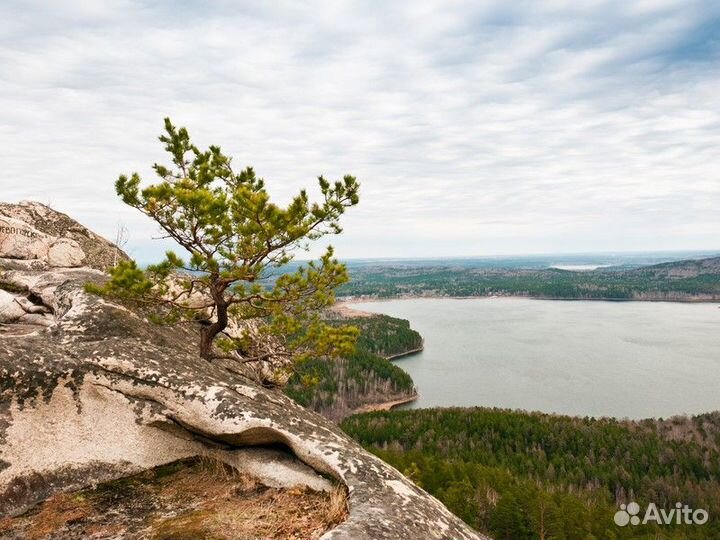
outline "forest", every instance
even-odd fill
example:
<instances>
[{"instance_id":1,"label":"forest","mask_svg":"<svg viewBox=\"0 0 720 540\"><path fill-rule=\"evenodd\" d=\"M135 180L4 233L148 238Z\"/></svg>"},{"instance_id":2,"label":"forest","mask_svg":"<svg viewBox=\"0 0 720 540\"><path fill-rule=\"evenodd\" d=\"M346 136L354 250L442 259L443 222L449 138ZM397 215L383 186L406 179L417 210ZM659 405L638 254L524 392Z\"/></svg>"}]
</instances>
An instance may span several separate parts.
<instances>
[{"instance_id":1,"label":"forest","mask_svg":"<svg viewBox=\"0 0 720 540\"><path fill-rule=\"evenodd\" d=\"M422 348L423 342L421 335L410 327L409 321L385 315L380 315L347 317L338 320L345 324L350 324L359 328L361 332L357 344L358 348L386 358L401 355L407 352Z\"/></svg>"},{"instance_id":2,"label":"forest","mask_svg":"<svg viewBox=\"0 0 720 540\"><path fill-rule=\"evenodd\" d=\"M336 420L344 417L363 405L374 404L411 397L416 393L412 379L407 373L385 358L422 348L422 336L411 328L408 321L383 315L355 317L344 317L331 313L332 322L338 324L350 324L359 328L361 332L354 353L336 360L311 359L296 366L295 371L284 392L301 404Z\"/></svg>"},{"instance_id":3,"label":"forest","mask_svg":"<svg viewBox=\"0 0 720 540\"><path fill-rule=\"evenodd\" d=\"M422 338L405 320L384 316L336 317L335 321L356 325L362 330L355 353L338 361L312 360L299 366L286 392L302 404L342 422L341 427L365 447L401 471L432 494L473 527L499 540L532 540L695 539L720 538L720 524L716 517L720 511L720 413L639 421L571 417L491 408L459 408L408 410L354 414L359 407L415 394L412 378L385 358L422 347ZM643 525L618 527L612 519L620 504L635 501L645 508L651 502L664 509L671 509L678 502L709 511L710 519L706 525Z\"/></svg>"},{"instance_id":4,"label":"forest","mask_svg":"<svg viewBox=\"0 0 720 540\"><path fill-rule=\"evenodd\" d=\"M461 297L505 295L565 299L666 300L720 300L720 258L706 259L676 262L630 268L622 267L604 268L581 272L552 268L528 268L455 265L441 262L419 266L394 263L349 266L352 280L339 289L339 295L358 297L443 296Z\"/></svg>"},{"instance_id":5,"label":"forest","mask_svg":"<svg viewBox=\"0 0 720 540\"><path fill-rule=\"evenodd\" d=\"M720 414L715 413L698 416L636 422L607 419L578 418L486 408L452 408L379 412L353 416L344 420L341 427L367 448L403 472L443 502L470 525L499 539L515 540L696 539L720 538L720 525L716 517L720 511ZM669 510L677 502L708 510L711 519L704 525L643 525L619 527L612 520L618 504L636 500L643 508L651 502Z\"/></svg>"}]
</instances>

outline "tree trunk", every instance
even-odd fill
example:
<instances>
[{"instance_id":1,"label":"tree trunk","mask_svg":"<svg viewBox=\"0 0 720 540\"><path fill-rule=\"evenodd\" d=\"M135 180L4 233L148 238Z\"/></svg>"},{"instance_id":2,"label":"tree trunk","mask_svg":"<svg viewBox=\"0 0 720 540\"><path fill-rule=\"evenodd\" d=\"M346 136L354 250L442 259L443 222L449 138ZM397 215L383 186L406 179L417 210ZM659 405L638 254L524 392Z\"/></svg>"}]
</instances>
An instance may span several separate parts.
<instances>
[{"instance_id":1,"label":"tree trunk","mask_svg":"<svg viewBox=\"0 0 720 540\"><path fill-rule=\"evenodd\" d=\"M211 360L213 355L212 354L212 344L214 340L215 334L213 335L211 331L212 325L210 326L205 326L200 329L200 348L199 353L202 358L206 360Z\"/></svg>"},{"instance_id":2,"label":"tree trunk","mask_svg":"<svg viewBox=\"0 0 720 540\"><path fill-rule=\"evenodd\" d=\"M213 349L214 338L228 326L228 305L225 300L221 291L214 290L212 295L216 305L217 320L208 326L202 327L200 333L200 356L206 360L210 361L214 358Z\"/></svg>"}]
</instances>

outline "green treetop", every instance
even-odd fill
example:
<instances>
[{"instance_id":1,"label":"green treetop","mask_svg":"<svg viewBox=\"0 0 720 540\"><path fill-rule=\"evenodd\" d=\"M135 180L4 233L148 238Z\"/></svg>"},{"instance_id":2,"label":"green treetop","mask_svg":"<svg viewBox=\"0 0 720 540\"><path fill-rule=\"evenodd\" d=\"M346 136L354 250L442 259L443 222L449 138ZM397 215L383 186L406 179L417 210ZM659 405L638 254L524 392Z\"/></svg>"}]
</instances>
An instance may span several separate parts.
<instances>
[{"instance_id":1,"label":"green treetop","mask_svg":"<svg viewBox=\"0 0 720 540\"><path fill-rule=\"evenodd\" d=\"M263 180L249 167L235 173L230 160L217 145L202 151L192 143L186 128L177 128L165 118L165 132L160 138L171 157L172 166L155 164L153 168L161 181L143 188L138 174L120 176L114 187L124 202L156 221L164 232L187 252L187 261L170 250L162 262L142 270L133 262L122 262L111 272L112 280L95 292L126 298L150 307L156 321L166 323L197 321L199 329L199 353L204 359L229 358L242 362L267 362L287 366L304 356L332 356L352 351L357 334L356 328L331 326L323 322L319 312L334 302L334 290L348 279L345 266L334 259L331 246L319 260L290 273L279 275L272 286L263 281L271 269L287 265L298 249L308 249L308 242L330 234L340 234L339 219L346 209L358 203L358 181L351 175L332 183L319 176L320 201L311 203L305 190L300 191L285 208L271 202Z\"/></svg>"}]
</instances>

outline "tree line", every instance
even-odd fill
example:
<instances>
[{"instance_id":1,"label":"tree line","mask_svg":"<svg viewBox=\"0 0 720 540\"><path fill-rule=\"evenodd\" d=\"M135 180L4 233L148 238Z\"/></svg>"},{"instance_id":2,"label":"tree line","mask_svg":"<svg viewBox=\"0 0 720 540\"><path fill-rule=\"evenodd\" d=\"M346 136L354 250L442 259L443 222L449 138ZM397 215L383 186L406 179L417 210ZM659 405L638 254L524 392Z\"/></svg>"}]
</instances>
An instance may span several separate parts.
<instances>
[{"instance_id":1,"label":"tree line","mask_svg":"<svg viewBox=\"0 0 720 540\"><path fill-rule=\"evenodd\" d=\"M352 280L338 288L338 294L344 296L392 297L433 295L454 297L504 295L570 299L659 299L680 300L697 296L720 298L720 259L709 259L718 263L699 270L692 266L688 269L677 265L691 265L686 262L632 269L600 270L589 272L576 272L557 269L509 269L450 268L441 266L431 266L416 268L401 268L377 266L351 269Z\"/></svg>"},{"instance_id":2,"label":"tree line","mask_svg":"<svg viewBox=\"0 0 720 540\"><path fill-rule=\"evenodd\" d=\"M422 336L411 328L408 321L383 315L331 319L331 324L351 325L360 329L355 351L338 359L312 358L297 364L285 390L286 394L302 405L336 420L345 416L361 406L406 398L415 394L414 384L410 375L385 358L416 349L422 346Z\"/></svg>"},{"instance_id":3,"label":"tree line","mask_svg":"<svg viewBox=\"0 0 720 540\"><path fill-rule=\"evenodd\" d=\"M720 511L720 453L717 446L720 422L717 415L656 421L632 422L607 419L577 418L485 408L453 408L383 412L352 416L342 423L343 429L369 449L406 474L438 498L470 525L499 539L526 540L554 540L643 538L694 539L720 537L720 525L715 517ZM653 524L619 527L612 520L618 504L636 500L643 508L652 501L662 508L671 509L676 502L708 510L711 520L703 526Z\"/></svg>"}]
</instances>

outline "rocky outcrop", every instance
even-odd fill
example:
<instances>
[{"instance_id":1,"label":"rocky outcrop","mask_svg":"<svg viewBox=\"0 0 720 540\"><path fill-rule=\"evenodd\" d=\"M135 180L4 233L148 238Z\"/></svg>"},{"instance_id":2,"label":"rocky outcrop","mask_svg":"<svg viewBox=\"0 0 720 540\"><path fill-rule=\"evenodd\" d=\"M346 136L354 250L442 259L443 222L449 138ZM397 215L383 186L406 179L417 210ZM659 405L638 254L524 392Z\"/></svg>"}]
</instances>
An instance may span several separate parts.
<instances>
[{"instance_id":1,"label":"rocky outcrop","mask_svg":"<svg viewBox=\"0 0 720 540\"><path fill-rule=\"evenodd\" d=\"M266 389L228 370L228 365L207 362L196 355L194 328L171 328L152 325L141 313L84 292L84 284L107 279L101 271L91 268L50 267L51 259L17 259L18 251L11 251L13 259L0 259L0 284L11 327L31 310L52 317L49 325L37 326L32 332L0 332L0 515L18 514L54 492L82 487L100 481L125 476L165 463L197 455L212 454L230 464L274 479L279 485L310 484L321 490L329 477L347 485L349 518L322 538L331 539L461 539L480 538L443 505L384 462L363 450L330 421L305 409L277 391ZM100 267L107 244L95 246L70 238L79 244L87 262ZM50 234L30 220L27 228ZM45 214L48 223L59 218ZM285 457L274 459L273 451Z\"/></svg>"},{"instance_id":2,"label":"rocky outcrop","mask_svg":"<svg viewBox=\"0 0 720 540\"><path fill-rule=\"evenodd\" d=\"M84 261L85 255L78 243L70 239L54 237L41 232L20 220L0 215L0 250L7 258L39 260L45 262L50 266L59 267L80 267Z\"/></svg>"},{"instance_id":3,"label":"rocky outcrop","mask_svg":"<svg viewBox=\"0 0 720 540\"><path fill-rule=\"evenodd\" d=\"M86 267L105 271L127 257L118 247L78 223L67 215L60 213L41 203L25 201L18 204L0 203L0 253L2 257L10 259L31 260L45 264L49 267Z\"/></svg>"},{"instance_id":4,"label":"rocky outcrop","mask_svg":"<svg viewBox=\"0 0 720 540\"><path fill-rule=\"evenodd\" d=\"M50 309L41 302L34 302L30 299L34 298L31 294L22 292L11 293L0 288L0 324L5 325L14 324L13 330L17 333L22 329L29 331L39 327L50 327L54 322L54 318Z\"/></svg>"}]
</instances>

